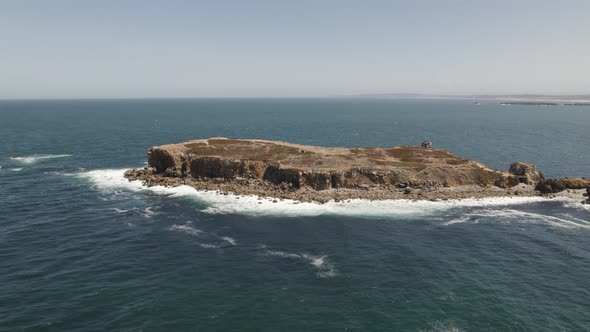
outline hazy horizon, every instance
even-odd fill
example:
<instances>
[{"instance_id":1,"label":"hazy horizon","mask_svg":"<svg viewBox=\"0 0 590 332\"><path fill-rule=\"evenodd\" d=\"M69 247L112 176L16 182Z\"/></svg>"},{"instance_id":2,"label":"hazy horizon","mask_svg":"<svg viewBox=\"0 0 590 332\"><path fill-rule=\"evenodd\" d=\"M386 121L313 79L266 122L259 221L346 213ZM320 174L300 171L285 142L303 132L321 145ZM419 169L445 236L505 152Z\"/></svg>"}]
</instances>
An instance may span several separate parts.
<instances>
[{"instance_id":1,"label":"hazy horizon","mask_svg":"<svg viewBox=\"0 0 590 332\"><path fill-rule=\"evenodd\" d=\"M585 41L590 39L590 23L587 19L590 3L586 1L496 1L492 3L447 0L444 5L437 1L308 1L290 2L254 1L249 3L172 1L157 3L136 1L88 3L59 0L51 2L31 1L13 1L0 3L0 36L3 41L0 47L0 99L218 98L297 97L340 97L387 94L463 95L504 95L527 94L554 95L590 95L590 47Z\"/></svg>"},{"instance_id":2,"label":"hazy horizon","mask_svg":"<svg viewBox=\"0 0 590 332\"><path fill-rule=\"evenodd\" d=\"M376 93L374 94L329 95L305 96L220 96L172 96L168 97L150 96L104 97L64 97L60 96L54 97L0 98L0 101L72 101L80 100L81 101L87 100L89 101L128 100L196 100L235 99L239 100L258 99L327 99L414 99L430 99L434 98L449 99L499 100L521 99L526 100L541 100L552 101L565 100L590 102L590 93L586 94L570 94L566 95L548 94L464 94L439 94L405 93Z\"/></svg>"}]
</instances>

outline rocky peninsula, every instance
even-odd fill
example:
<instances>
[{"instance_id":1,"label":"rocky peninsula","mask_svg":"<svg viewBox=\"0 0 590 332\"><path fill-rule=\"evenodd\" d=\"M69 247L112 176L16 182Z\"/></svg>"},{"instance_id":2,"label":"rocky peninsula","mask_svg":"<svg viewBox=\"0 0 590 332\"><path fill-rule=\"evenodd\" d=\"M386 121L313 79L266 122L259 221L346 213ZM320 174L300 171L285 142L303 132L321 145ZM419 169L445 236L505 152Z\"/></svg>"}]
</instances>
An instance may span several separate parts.
<instances>
[{"instance_id":1,"label":"rocky peninsula","mask_svg":"<svg viewBox=\"0 0 590 332\"><path fill-rule=\"evenodd\" d=\"M149 186L159 185L168 186L188 185L200 190L214 190L225 194L229 193L303 201L326 202L332 200L338 201L358 198L375 200L386 199L419 199L438 200L492 197L549 195L565 191L579 198L590 186L590 181L583 178L546 180L543 175L534 165L519 162L511 164L508 172L491 169L477 162L456 156L447 151L433 148L430 142L425 142L420 146L403 146L387 148L334 148L309 146L273 141L250 139L231 139L219 137L153 147L147 151L148 166L143 169L131 169L124 174L130 180L139 180Z\"/></svg>"}]
</instances>

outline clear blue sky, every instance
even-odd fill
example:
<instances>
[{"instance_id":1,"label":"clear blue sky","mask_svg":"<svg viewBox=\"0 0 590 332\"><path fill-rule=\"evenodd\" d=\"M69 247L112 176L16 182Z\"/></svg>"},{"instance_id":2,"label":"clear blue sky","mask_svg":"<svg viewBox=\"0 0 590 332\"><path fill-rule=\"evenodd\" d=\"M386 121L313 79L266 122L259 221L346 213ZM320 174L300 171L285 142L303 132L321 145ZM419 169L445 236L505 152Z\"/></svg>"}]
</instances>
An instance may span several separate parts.
<instances>
[{"instance_id":1,"label":"clear blue sky","mask_svg":"<svg viewBox=\"0 0 590 332\"><path fill-rule=\"evenodd\" d=\"M372 93L405 92L448 94L461 93L590 93L590 1L586 0L489 0L339 1L306 0L242 1L112 0L88 1L38 0L5 0L0 2L0 98L188 97L327 96Z\"/></svg>"}]
</instances>

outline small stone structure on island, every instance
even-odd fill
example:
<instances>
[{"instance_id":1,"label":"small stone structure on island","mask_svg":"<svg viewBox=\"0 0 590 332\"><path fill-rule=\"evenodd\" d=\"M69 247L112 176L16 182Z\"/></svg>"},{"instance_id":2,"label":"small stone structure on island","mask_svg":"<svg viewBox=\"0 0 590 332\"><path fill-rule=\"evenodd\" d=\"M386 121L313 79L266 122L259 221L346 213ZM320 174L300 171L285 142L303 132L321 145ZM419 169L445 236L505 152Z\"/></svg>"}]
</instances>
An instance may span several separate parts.
<instances>
[{"instance_id":1,"label":"small stone structure on island","mask_svg":"<svg viewBox=\"0 0 590 332\"><path fill-rule=\"evenodd\" d=\"M432 142L428 140L426 140L421 143L421 147L426 148L432 148Z\"/></svg>"},{"instance_id":2,"label":"small stone structure on island","mask_svg":"<svg viewBox=\"0 0 590 332\"><path fill-rule=\"evenodd\" d=\"M510 165L509 169L509 173L517 177L519 183L530 185L535 185L545 181L544 175L539 171L537 170L535 166L529 163L519 162L515 162Z\"/></svg>"}]
</instances>

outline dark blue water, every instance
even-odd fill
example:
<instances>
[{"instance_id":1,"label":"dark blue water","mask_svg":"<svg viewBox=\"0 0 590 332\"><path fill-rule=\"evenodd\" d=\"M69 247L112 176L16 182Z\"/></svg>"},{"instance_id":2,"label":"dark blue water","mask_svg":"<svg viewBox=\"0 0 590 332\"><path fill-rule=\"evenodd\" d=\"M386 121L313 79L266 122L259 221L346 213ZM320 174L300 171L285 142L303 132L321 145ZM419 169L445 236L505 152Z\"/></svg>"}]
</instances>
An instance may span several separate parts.
<instances>
[{"instance_id":1,"label":"dark blue water","mask_svg":"<svg viewBox=\"0 0 590 332\"><path fill-rule=\"evenodd\" d=\"M125 168L144 166L146 148L154 145L215 136L270 139L325 146L378 146L415 145L428 138L435 146L503 170L513 161L533 162L549 177L590 176L590 107L501 106L491 101L478 106L464 100L383 100L373 99L219 100L0 101L0 331L134 331L233 330L264 331L401 330L405 331L590 330L590 210L579 203L562 200L472 200L448 203L422 202L358 202L320 205L279 202L195 192L188 189L145 188L125 181L121 175Z\"/></svg>"}]
</instances>

